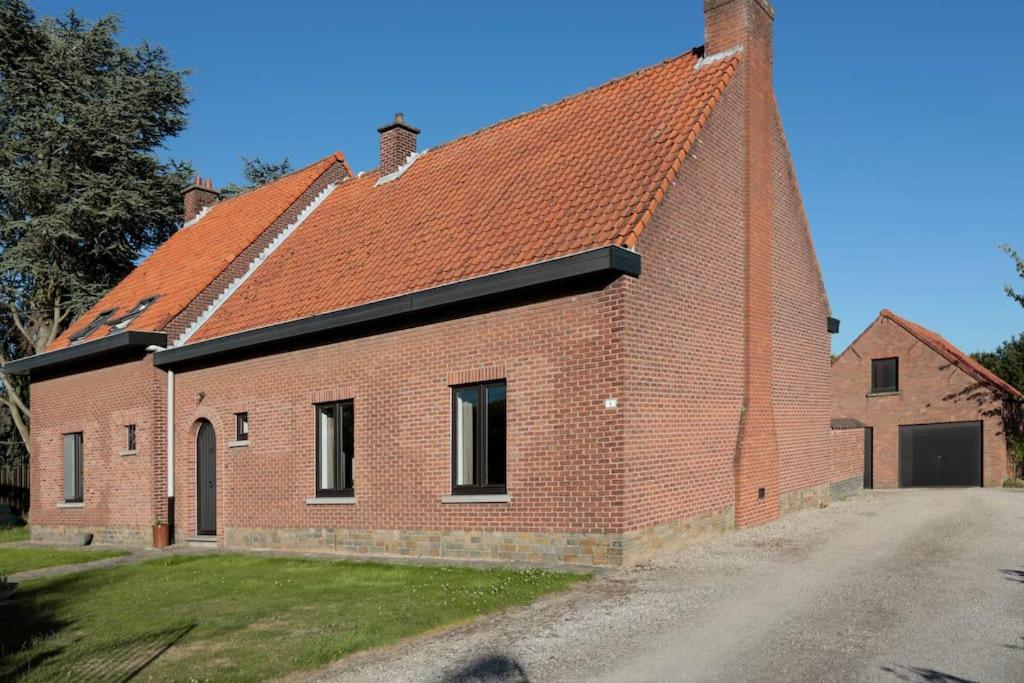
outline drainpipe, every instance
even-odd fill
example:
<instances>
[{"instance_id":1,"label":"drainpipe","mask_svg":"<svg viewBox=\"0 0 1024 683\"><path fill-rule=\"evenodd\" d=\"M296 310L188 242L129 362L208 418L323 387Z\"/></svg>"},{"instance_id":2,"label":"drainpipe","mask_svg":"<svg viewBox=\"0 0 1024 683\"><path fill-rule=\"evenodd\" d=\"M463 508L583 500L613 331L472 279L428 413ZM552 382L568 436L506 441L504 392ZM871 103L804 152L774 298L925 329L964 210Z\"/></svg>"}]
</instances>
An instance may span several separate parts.
<instances>
[{"instance_id":1,"label":"drainpipe","mask_svg":"<svg viewBox=\"0 0 1024 683\"><path fill-rule=\"evenodd\" d=\"M174 370L167 369L167 403L166 414L167 418L166 427L167 479L167 523L170 528L170 533L173 534L174 463ZM157 352L167 350L163 346L152 345L146 348L147 352Z\"/></svg>"}]
</instances>

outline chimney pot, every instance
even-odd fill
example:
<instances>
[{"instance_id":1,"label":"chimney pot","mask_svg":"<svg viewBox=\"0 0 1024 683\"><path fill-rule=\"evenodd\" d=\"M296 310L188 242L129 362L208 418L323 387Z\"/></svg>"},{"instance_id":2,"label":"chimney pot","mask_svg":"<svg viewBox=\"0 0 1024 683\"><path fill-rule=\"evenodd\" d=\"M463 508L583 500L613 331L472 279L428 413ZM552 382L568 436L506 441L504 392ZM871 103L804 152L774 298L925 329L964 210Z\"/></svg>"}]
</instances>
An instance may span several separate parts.
<instances>
[{"instance_id":1,"label":"chimney pot","mask_svg":"<svg viewBox=\"0 0 1024 683\"><path fill-rule=\"evenodd\" d=\"M396 172L400 166L404 164L410 156L417 151L417 138L420 130L406 123L403 113L399 112L395 114L393 121L378 128L380 139L379 173L383 176Z\"/></svg>"},{"instance_id":2,"label":"chimney pot","mask_svg":"<svg viewBox=\"0 0 1024 683\"><path fill-rule=\"evenodd\" d=\"M220 198L220 193L213 189L212 179L205 179L196 174L192 183L182 191L184 208L183 215L183 220L187 222L195 218L203 209L216 203Z\"/></svg>"}]
</instances>

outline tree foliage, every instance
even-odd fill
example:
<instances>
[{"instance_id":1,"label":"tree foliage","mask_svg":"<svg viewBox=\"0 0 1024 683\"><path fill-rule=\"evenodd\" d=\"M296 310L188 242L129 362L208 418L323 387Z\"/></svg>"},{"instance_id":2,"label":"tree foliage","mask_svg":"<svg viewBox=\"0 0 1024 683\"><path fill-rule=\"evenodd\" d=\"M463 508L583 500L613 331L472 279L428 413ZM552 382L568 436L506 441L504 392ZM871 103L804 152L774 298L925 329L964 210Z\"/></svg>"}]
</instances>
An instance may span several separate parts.
<instances>
[{"instance_id":1,"label":"tree foliage","mask_svg":"<svg viewBox=\"0 0 1024 683\"><path fill-rule=\"evenodd\" d=\"M1001 343L994 351L975 352L972 357L998 376L1019 390L1024 391L1024 333L1013 337Z\"/></svg>"},{"instance_id":2,"label":"tree foliage","mask_svg":"<svg viewBox=\"0 0 1024 683\"><path fill-rule=\"evenodd\" d=\"M279 178L291 172L292 168L289 159L285 158L278 162L267 162L258 157L250 158L242 156L243 176L247 183L243 185L232 183L221 188L220 193L223 198L231 197L253 188L263 185Z\"/></svg>"},{"instance_id":3,"label":"tree foliage","mask_svg":"<svg viewBox=\"0 0 1024 683\"><path fill-rule=\"evenodd\" d=\"M152 45L125 46L118 43L119 19L110 15L91 24L72 12L63 17L38 19L22 0L0 0L0 340L4 360L42 351L80 313L131 270L139 256L166 240L181 220L180 192L191 170L157 156L166 140L185 129L188 103L184 72L173 68L164 50ZM2 397L18 434L27 445L29 418L24 386L15 378L3 375Z\"/></svg>"},{"instance_id":4,"label":"tree foliage","mask_svg":"<svg viewBox=\"0 0 1024 683\"><path fill-rule=\"evenodd\" d=\"M1009 245L1005 244L1000 248L1011 257L1015 263L1016 270L1019 278L1024 279L1024 260L1016 250ZM1004 285L1004 290L1008 296L1019 304L1024 308L1024 294L1014 289L1010 284Z\"/></svg>"}]
</instances>

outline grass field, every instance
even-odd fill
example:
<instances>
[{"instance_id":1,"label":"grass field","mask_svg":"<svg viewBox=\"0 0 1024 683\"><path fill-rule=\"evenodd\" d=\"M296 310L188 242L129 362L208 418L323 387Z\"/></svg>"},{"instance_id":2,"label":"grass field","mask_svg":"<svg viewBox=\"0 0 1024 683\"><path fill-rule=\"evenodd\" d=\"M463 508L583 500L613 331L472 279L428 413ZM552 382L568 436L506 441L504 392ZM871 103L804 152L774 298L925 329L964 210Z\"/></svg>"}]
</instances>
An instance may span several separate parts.
<instances>
[{"instance_id":1,"label":"grass field","mask_svg":"<svg viewBox=\"0 0 1024 683\"><path fill-rule=\"evenodd\" d=\"M562 590L587 576L538 570L476 569L465 567L399 565L225 555L171 557L23 583L10 603L0 610L0 678L95 680L123 680L136 675L142 680L260 680L318 666L357 651L391 643L398 639L534 600L547 593Z\"/></svg>"},{"instance_id":2,"label":"grass field","mask_svg":"<svg viewBox=\"0 0 1024 683\"><path fill-rule=\"evenodd\" d=\"M0 527L0 544L10 542L17 541L28 540L30 536L29 528L26 524L19 526L10 526Z\"/></svg>"},{"instance_id":3,"label":"grass field","mask_svg":"<svg viewBox=\"0 0 1024 683\"><path fill-rule=\"evenodd\" d=\"M62 565L83 563L128 554L124 551L114 550L71 550L42 547L22 548L0 547L0 575L10 575L29 570Z\"/></svg>"}]
</instances>

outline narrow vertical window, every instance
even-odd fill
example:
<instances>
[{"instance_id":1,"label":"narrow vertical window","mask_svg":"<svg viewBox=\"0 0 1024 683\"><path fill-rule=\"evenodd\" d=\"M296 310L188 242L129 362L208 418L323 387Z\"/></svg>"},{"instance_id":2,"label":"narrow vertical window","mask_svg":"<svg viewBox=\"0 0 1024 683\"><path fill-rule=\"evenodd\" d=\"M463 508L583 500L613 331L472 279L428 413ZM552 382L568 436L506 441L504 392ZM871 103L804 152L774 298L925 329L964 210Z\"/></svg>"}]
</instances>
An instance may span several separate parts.
<instances>
[{"instance_id":1,"label":"narrow vertical window","mask_svg":"<svg viewBox=\"0 0 1024 683\"><path fill-rule=\"evenodd\" d=\"M506 383L502 381L456 387L453 390L453 493L506 493Z\"/></svg>"},{"instance_id":2,"label":"narrow vertical window","mask_svg":"<svg viewBox=\"0 0 1024 683\"><path fill-rule=\"evenodd\" d=\"M898 358L892 357L893 358L873 359L871 366L871 393L879 393L894 392L898 391Z\"/></svg>"},{"instance_id":3,"label":"narrow vertical window","mask_svg":"<svg viewBox=\"0 0 1024 683\"><path fill-rule=\"evenodd\" d=\"M125 431L126 435L125 440L125 450L133 452L137 450L136 429L136 424L130 424L126 426Z\"/></svg>"},{"instance_id":4,"label":"narrow vertical window","mask_svg":"<svg viewBox=\"0 0 1024 683\"><path fill-rule=\"evenodd\" d=\"M235 413L235 419L236 433L235 440L240 442L249 440L249 418L247 412Z\"/></svg>"},{"instance_id":5,"label":"narrow vertical window","mask_svg":"<svg viewBox=\"0 0 1024 683\"><path fill-rule=\"evenodd\" d=\"M78 502L83 502L83 442L82 433L72 433L63 435L64 457L64 501L69 503Z\"/></svg>"},{"instance_id":6,"label":"narrow vertical window","mask_svg":"<svg viewBox=\"0 0 1024 683\"><path fill-rule=\"evenodd\" d=\"M350 400L316 405L316 468L317 474L316 495L325 497L354 495L354 402Z\"/></svg>"}]
</instances>

